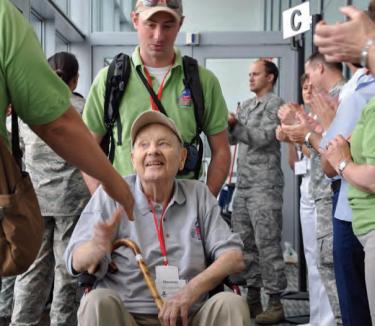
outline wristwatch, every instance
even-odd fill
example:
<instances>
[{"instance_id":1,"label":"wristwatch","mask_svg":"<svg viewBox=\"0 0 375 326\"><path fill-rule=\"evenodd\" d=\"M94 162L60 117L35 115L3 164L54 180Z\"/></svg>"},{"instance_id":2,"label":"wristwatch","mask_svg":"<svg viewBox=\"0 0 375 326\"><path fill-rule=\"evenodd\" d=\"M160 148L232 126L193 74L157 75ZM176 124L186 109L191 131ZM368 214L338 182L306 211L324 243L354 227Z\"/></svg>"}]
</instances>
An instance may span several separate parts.
<instances>
[{"instance_id":1,"label":"wristwatch","mask_svg":"<svg viewBox=\"0 0 375 326\"><path fill-rule=\"evenodd\" d=\"M313 148L310 142L309 141L310 135L311 137L312 132L311 131L309 132L305 135L304 141L304 145L309 149L312 149Z\"/></svg>"},{"instance_id":2,"label":"wristwatch","mask_svg":"<svg viewBox=\"0 0 375 326\"><path fill-rule=\"evenodd\" d=\"M345 160L341 160L338 164L337 169L340 176L343 177L343 173L345 168L346 168L349 163L349 161Z\"/></svg>"},{"instance_id":3,"label":"wristwatch","mask_svg":"<svg viewBox=\"0 0 375 326\"><path fill-rule=\"evenodd\" d=\"M368 58L368 54L370 49L375 43L375 41L372 39L368 39L363 48L361 49L360 58L360 65L365 68L366 66L367 68Z\"/></svg>"}]
</instances>

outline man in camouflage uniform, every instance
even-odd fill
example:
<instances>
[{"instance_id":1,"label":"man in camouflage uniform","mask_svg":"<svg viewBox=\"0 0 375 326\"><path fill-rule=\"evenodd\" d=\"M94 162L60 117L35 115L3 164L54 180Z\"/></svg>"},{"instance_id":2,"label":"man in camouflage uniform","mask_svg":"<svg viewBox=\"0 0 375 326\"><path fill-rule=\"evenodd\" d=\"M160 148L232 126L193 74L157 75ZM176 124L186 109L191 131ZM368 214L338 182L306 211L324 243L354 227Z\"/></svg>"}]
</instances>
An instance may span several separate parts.
<instances>
[{"instance_id":1,"label":"man in camouflage uniform","mask_svg":"<svg viewBox=\"0 0 375 326\"><path fill-rule=\"evenodd\" d=\"M318 242L318 248L320 248L318 269L325 285L331 306L333 312L338 325L342 325L341 315L338 298L333 262L333 236L332 213L332 198L331 183L325 176L320 163L320 157L317 151L319 149L319 145L312 150L311 175L310 191L316 205L317 215L317 229L316 233ZM342 64L328 64L320 54L313 54L305 64L305 73L308 75L314 91L319 89L333 97L337 98L345 81L342 74ZM322 127L325 131L329 126L327 125ZM323 72L320 71L323 66Z\"/></svg>"},{"instance_id":2,"label":"man in camouflage uniform","mask_svg":"<svg viewBox=\"0 0 375 326\"><path fill-rule=\"evenodd\" d=\"M228 120L231 144L239 143L239 151L237 165L237 190L233 204L232 223L234 231L239 233L244 243L245 259L247 268L244 276L247 282L248 290L248 300L251 317L255 317L258 324L276 323L284 319L283 307L280 300L280 294L287 286L281 247L283 175L280 164L280 145L275 136L275 129L279 122L277 115L279 107L283 104L283 100L271 92L278 76L278 70L274 63L264 60L258 60L250 67L250 88L257 96L242 103L237 118L233 113L229 115ZM263 285L270 297L267 309L263 312L260 296L260 289Z\"/></svg>"},{"instance_id":3,"label":"man in camouflage uniform","mask_svg":"<svg viewBox=\"0 0 375 326\"><path fill-rule=\"evenodd\" d=\"M309 148L311 155L311 180L309 190L312 198L315 202L317 213L317 227L316 232L318 252L319 257L318 262L318 269L327 292L329 300L337 325L342 325L341 315L338 298L333 261L333 236L332 213L332 198L331 183L325 176L320 164L319 145L323 133L314 131L307 121L304 120L293 126L283 126L283 131L296 143L304 144ZM339 63L327 63L324 58L320 53L315 53L305 62L305 73L310 80L315 98L323 93L326 93L333 98L337 98L342 87L345 83L342 73L342 65ZM317 119L321 126L322 131L327 130L335 114L330 108L316 105L323 102L315 102L313 97L312 107L312 111L317 115ZM331 110L331 115L326 114Z\"/></svg>"}]
</instances>

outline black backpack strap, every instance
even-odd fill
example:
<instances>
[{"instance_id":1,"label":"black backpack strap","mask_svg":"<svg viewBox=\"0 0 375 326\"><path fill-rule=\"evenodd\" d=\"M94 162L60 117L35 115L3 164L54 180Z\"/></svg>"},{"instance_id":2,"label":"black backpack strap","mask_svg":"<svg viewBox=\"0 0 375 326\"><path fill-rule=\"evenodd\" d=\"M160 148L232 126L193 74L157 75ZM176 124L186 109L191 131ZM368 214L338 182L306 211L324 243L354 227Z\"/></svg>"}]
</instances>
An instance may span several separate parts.
<instances>
[{"instance_id":1,"label":"black backpack strap","mask_svg":"<svg viewBox=\"0 0 375 326\"><path fill-rule=\"evenodd\" d=\"M190 90L193 102L194 107L194 111L196 123L196 133L195 140L198 144L198 163L195 169L194 174L194 178L198 180L202 164L203 152L203 143L200 134L203 130L203 119L205 107L204 104L204 96L199 76L199 69L197 61L193 58L188 56L183 56L184 81L184 85Z\"/></svg>"},{"instance_id":2,"label":"black backpack strap","mask_svg":"<svg viewBox=\"0 0 375 326\"><path fill-rule=\"evenodd\" d=\"M104 105L104 122L107 132L102 141L101 146L111 162L114 160L115 148L115 140L113 134L113 127L117 122L118 134L118 139L117 144L122 145L121 134L122 127L119 117L119 109L121 100L125 92L130 75L131 69L131 61L129 56L123 53L119 53L113 60L109 66L107 75Z\"/></svg>"},{"instance_id":3,"label":"black backpack strap","mask_svg":"<svg viewBox=\"0 0 375 326\"><path fill-rule=\"evenodd\" d=\"M20 149L19 130L18 117L13 108L12 107L11 117L12 133L11 137L12 147L12 154L16 162L19 167L21 172L22 172L22 158L23 154L21 148Z\"/></svg>"},{"instance_id":4,"label":"black backpack strap","mask_svg":"<svg viewBox=\"0 0 375 326\"><path fill-rule=\"evenodd\" d=\"M167 116L168 116L163 105L155 93L152 87L148 82L141 70L141 65L137 66L136 70L140 78L151 96L154 102L158 108L160 112Z\"/></svg>"},{"instance_id":5,"label":"black backpack strap","mask_svg":"<svg viewBox=\"0 0 375 326\"><path fill-rule=\"evenodd\" d=\"M193 58L188 56L183 56L183 66L185 79L184 80L185 87L189 88L191 92L192 100L193 100L195 117L197 129L196 135L199 136L203 129L203 117L205 108L204 105L204 97L202 87L199 76L199 70L197 61Z\"/></svg>"}]
</instances>

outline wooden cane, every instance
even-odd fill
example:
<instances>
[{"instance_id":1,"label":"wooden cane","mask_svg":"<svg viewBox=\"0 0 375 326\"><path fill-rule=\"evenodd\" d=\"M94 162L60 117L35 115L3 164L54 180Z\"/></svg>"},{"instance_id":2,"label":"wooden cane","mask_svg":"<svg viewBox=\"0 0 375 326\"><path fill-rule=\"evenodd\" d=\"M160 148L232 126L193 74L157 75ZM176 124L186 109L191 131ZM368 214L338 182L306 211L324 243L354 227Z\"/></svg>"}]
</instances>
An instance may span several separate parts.
<instances>
[{"instance_id":1,"label":"wooden cane","mask_svg":"<svg viewBox=\"0 0 375 326\"><path fill-rule=\"evenodd\" d=\"M144 278L146 284L149 289L152 296L159 311L160 311L164 303L162 299L159 294L154 281L148 268L141 254L141 252L137 244L131 240L127 239L118 239L113 243L112 248L112 252L116 249L121 246L125 246L131 249L135 256L136 260Z\"/></svg>"}]
</instances>

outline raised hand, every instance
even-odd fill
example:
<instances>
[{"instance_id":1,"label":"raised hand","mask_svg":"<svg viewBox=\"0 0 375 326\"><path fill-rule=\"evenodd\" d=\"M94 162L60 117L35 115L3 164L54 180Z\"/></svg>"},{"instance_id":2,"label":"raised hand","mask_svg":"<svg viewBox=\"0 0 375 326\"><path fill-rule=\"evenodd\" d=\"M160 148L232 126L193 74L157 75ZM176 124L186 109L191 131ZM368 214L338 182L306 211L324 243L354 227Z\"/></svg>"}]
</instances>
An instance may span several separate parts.
<instances>
[{"instance_id":1,"label":"raised hand","mask_svg":"<svg viewBox=\"0 0 375 326\"><path fill-rule=\"evenodd\" d=\"M314 113L318 116L320 123L324 130L327 130L331 124L336 114L337 109L338 105L338 99L332 97L327 94L321 93L317 93L312 96L311 103L311 108Z\"/></svg>"},{"instance_id":2,"label":"raised hand","mask_svg":"<svg viewBox=\"0 0 375 326\"><path fill-rule=\"evenodd\" d=\"M283 131L292 142L300 144L303 144L307 133L313 130L313 128L310 124L310 122L307 117L309 116L304 112L298 112L296 115L297 123L293 125L283 125L282 123L282 129Z\"/></svg>"},{"instance_id":3,"label":"raised hand","mask_svg":"<svg viewBox=\"0 0 375 326\"><path fill-rule=\"evenodd\" d=\"M352 161L352 160L349 143L342 135L338 135L328 143L326 149L321 150L322 154L327 158L329 162L332 167L337 168L340 161L344 160L348 161Z\"/></svg>"},{"instance_id":4,"label":"raised hand","mask_svg":"<svg viewBox=\"0 0 375 326\"><path fill-rule=\"evenodd\" d=\"M97 223L94 227L93 236L90 242L94 248L91 252L91 259L92 263L91 269L88 270L89 273L94 273L95 265L99 263L103 258L106 254L110 252L112 248L112 243L114 239L119 224L121 219L121 216L123 212L122 208L117 208L114 212L111 218L106 221Z\"/></svg>"},{"instance_id":5,"label":"raised hand","mask_svg":"<svg viewBox=\"0 0 375 326\"><path fill-rule=\"evenodd\" d=\"M319 48L319 52L325 55L326 60L332 62L359 62L361 50L369 39L375 39L375 23L362 11L350 6L340 8L341 13L350 18L345 22L333 25L328 25L323 21L317 24L314 36L314 43Z\"/></svg>"},{"instance_id":6,"label":"raised hand","mask_svg":"<svg viewBox=\"0 0 375 326\"><path fill-rule=\"evenodd\" d=\"M286 133L285 133L280 125L278 125L276 129L276 139L281 142L290 142L290 141Z\"/></svg>"},{"instance_id":7,"label":"raised hand","mask_svg":"<svg viewBox=\"0 0 375 326\"><path fill-rule=\"evenodd\" d=\"M134 220L133 219L134 199L131 191L128 185L123 178L119 175L115 175L113 178L106 183L102 183L104 189L107 193L111 197L121 204L127 215L130 220Z\"/></svg>"},{"instance_id":8,"label":"raised hand","mask_svg":"<svg viewBox=\"0 0 375 326\"><path fill-rule=\"evenodd\" d=\"M299 122L298 121L296 115L299 112L303 111L303 106L301 106L295 103L289 103L282 105L278 111L278 117L283 125L292 125Z\"/></svg>"}]
</instances>

